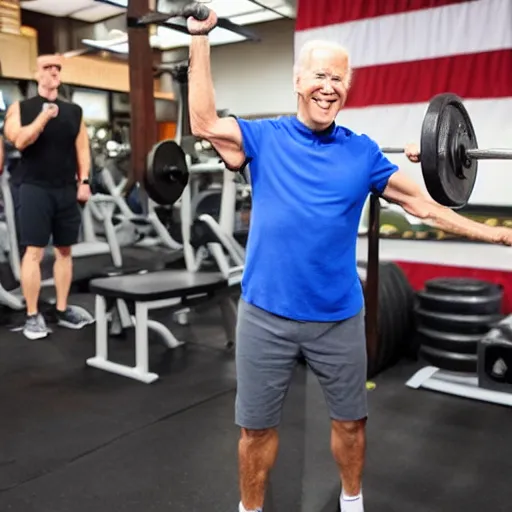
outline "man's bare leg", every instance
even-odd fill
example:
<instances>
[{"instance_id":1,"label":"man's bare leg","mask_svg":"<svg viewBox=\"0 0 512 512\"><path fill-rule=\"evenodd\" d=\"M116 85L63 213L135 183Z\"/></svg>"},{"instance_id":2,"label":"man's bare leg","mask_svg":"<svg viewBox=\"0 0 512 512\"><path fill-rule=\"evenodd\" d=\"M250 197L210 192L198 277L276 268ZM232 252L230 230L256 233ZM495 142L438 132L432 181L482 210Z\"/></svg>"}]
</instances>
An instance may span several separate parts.
<instances>
[{"instance_id":1,"label":"man's bare leg","mask_svg":"<svg viewBox=\"0 0 512 512\"><path fill-rule=\"evenodd\" d=\"M246 511L254 511L262 509L269 475L270 471L274 465L278 454L278 434L276 429L253 430L242 429L239 444L239 473L241 496L242 504Z\"/></svg>"},{"instance_id":2,"label":"man's bare leg","mask_svg":"<svg viewBox=\"0 0 512 512\"><path fill-rule=\"evenodd\" d=\"M362 482L366 445L365 431L366 423L366 418L358 421L332 421L331 436L331 449L335 460L338 466L343 489L342 496L342 512L363 512L362 487Z\"/></svg>"},{"instance_id":3,"label":"man's bare leg","mask_svg":"<svg viewBox=\"0 0 512 512\"><path fill-rule=\"evenodd\" d=\"M63 312L67 309L69 293L71 285L73 272L73 265L72 260L71 247L56 247L54 250L55 257L54 268L53 267L56 295L56 305L57 311Z\"/></svg>"},{"instance_id":4,"label":"man's bare leg","mask_svg":"<svg viewBox=\"0 0 512 512\"><path fill-rule=\"evenodd\" d=\"M21 265L21 284L22 290L26 304L27 314L29 316L35 316L38 312L38 303L41 285L41 273L40 266L44 251L44 248L31 246L28 246L25 251Z\"/></svg>"}]
</instances>

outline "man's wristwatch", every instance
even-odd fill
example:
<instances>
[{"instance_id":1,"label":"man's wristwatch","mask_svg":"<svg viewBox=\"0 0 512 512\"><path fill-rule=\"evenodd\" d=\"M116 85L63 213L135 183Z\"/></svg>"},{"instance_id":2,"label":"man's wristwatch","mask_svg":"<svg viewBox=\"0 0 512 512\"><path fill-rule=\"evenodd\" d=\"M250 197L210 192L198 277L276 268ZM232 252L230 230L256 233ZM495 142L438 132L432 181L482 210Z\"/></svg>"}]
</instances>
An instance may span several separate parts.
<instances>
[{"instance_id":1,"label":"man's wristwatch","mask_svg":"<svg viewBox=\"0 0 512 512\"><path fill-rule=\"evenodd\" d=\"M80 180L80 184L82 185L85 184L89 185L90 183L88 178L87 178Z\"/></svg>"}]
</instances>

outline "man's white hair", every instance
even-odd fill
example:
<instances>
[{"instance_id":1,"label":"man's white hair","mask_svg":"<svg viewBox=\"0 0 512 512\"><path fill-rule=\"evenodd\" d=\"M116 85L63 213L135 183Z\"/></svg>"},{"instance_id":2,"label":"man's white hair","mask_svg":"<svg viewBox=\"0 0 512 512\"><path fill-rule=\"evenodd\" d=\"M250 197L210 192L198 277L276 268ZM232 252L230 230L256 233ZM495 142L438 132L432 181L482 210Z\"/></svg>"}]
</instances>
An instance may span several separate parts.
<instances>
[{"instance_id":1,"label":"man's white hair","mask_svg":"<svg viewBox=\"0 0 512 512\"><path fill-rule=\"evenodd\" d=\"M343 83L347 91L350 87L352 78L352 69L350 65L350 58L348 50L342 45L333 41L323 40L310 40L303 44L299 51L296 62L294 66L294 76L297 77L301 72L309 67L311 55L315 50L330 50L341 55L347 59L348 65L347 72L343 78Z\"/></svg>"}]
</instances>

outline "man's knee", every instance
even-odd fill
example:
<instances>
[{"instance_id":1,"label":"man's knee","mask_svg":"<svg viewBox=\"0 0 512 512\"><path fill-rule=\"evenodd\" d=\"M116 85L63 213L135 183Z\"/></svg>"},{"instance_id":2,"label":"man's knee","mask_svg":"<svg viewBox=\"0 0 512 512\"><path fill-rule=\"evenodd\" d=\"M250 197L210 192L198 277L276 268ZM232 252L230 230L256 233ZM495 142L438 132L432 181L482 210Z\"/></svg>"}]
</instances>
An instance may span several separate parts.
<instances>
[{"instance_id":1,"label":"man's knee","mask_svg":"<svg viewBox=\"0 0 512 512\"><path fill-rule=\"evenodd\" d=\"M64 247L60 246L59 247L55 247L54 250L55 258L60 259L71 259L72 255L72 248L69 246Z\"/></svg>"},{"instance_id":2,"label":"man's knee","mask_svg":"<svg viewBox=\"0 0 512 512\"><path fill-rule=\"evenodd\" d=\"M44 248L40 247L29 246L24 249L23 261L31 263L40 263L42 260L44 252Z\"/></svg>"},{"instance_id":3,"label":"man's knee","mask_svg":"<svg viewBox=\"0 0 512 512\"><path fill-rule=\"evenodd\" d=\"M263 444L270 439L276 436L277 432L276 428L254 429L241 428L240 441L251 444L256 444L261 443Z\"/></svg>"},{"instance_id":4,"label":"man's knee","mask_svg":"<svg viewBox=\"0 0 512 512\"><path fill-rule=\"evenodd\" d=\"M332 420L332 427L335 433L336 433L343 437L351 437L359 435L364 433L366 425L367 418L362 418L362 419L346 421L338 420Z\"/></svg>"}]
</instances>

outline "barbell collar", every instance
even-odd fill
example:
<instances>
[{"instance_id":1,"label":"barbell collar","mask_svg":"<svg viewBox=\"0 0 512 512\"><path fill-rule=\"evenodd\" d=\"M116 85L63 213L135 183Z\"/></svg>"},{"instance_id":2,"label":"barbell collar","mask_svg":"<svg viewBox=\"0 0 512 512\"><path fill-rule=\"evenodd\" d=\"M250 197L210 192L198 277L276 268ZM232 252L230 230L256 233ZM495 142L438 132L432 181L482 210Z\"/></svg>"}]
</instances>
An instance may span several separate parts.
<instances>
[{"instance_id":1,"label":"barbell collar","mask_svg":"<svg viewBox=\"0 0 512 512\"><path fill-rule=\"evenodd\" d=\"M465 151L465 155L472 159L481 160L512 160L512 150L508 149L468 149Z\"/></svg>"}]
</instances>

